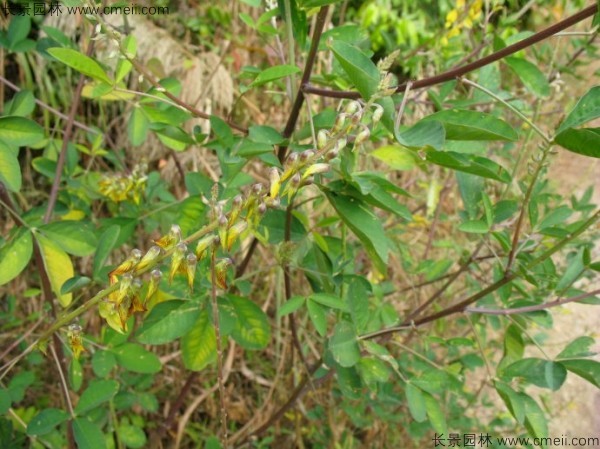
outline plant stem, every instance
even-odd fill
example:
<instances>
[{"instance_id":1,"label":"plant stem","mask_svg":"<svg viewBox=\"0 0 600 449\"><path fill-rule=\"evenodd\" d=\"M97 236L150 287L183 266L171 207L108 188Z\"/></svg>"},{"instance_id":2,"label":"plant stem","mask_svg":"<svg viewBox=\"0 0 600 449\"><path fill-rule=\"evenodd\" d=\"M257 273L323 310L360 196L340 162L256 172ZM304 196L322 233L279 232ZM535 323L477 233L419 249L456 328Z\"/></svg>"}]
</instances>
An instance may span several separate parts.
<instances>
[{"instance_id":1,"label":"plant stem","mask_svg":"<svg viewBox=\"0 0 600 449\"><path fill-rule=\"evenodd\" d=\"M223 446L223 449L228 449L227 416L227 412L225 404L225 391L223 379L223 359L221 337L219 319L219 314L217 298L216 273L215 264L216 266L216 250L214 247L211 253L211 295L213 318L213 323L215 328L217 356L217 371L220 407L221 437L221 442Z\"/></svg>"},{"instance_id":2,"label":"plant stem","mask_svg":"<svg viewBox=\"0 0 600 449\"><path fill-rule=\"evenodd\" d=\"M412 89L418 89L443 83L449 81L485 66L533 45L578 23L592 16L597 12L598 8L597 4L594 4L569 17L514 44L508 46L494 53L458 68L452 69L437 75L412 82ZM303 94L313 94L326 97L337 98L347 98L356 99L360 98L360 93L353 91L337 91L329 89L320 88L310 85L303 86ZM406 88L407 82L396 87L396 92L401 92Z\"/></svg>"}]
</instances>

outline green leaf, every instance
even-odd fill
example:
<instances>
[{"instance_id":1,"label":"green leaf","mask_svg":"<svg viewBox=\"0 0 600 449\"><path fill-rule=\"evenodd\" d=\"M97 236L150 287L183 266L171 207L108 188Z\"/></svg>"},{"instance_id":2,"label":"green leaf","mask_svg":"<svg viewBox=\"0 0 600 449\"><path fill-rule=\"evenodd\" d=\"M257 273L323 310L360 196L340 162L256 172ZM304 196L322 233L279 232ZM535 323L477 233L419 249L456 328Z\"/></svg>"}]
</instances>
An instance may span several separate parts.
<instances>
[{"instance_id":1,"label":"green leaf","mask_svg":"<svg viewBox=\"0 0 600 449\"><path fill-rule=\"evenodd\" d=\"M569 207L565 206L559 206L561 207L551 209L550 211L536 226L537 229L542 230L546 228L562 224L565 221L572 215L573 211Z\"/></svg>"},{"instance_id":2,"label":"green leaf","mask_svg":"<svg viewBox=\"0 0 600 449\"><path fill-rule=\"evenodd\" d=\"M62 410L54 408L49 408L41 411L31 419L27 427L27 435L36 436L44 435L50 432L59 425L69 418L69 414Z\"/></svg>"},{"instance_id":3,"label":"green leaf","mask_svg":"<svg viewBox=\"0 0 600 449\"><path fill-rule=\"evenodd\" d=\"M571 342L557 355L556 359L559 360L570 359L582 357L591 357L597 353L590 351L591 346L594 344L595 340L591 337L586 336L582 336L577 338Z\"/></svg>"},{"instance_id":4,"label":"green leaf","mask_svg":"<svg viewBox=\"0 0 600 449\"><path fill-rule=\"evenodd\" d=\"M373 263L379 272L385 273L387 269L387 261L391 243L385 234L382 224L374 213L362 202L356 199L340 193L328 190L322 187L329 201L335 209L343 221L362 242Z\"/></svg>"},{"instance_id":5,"label":"green leaf","mask_svg":"<svg viewBox=\"0 0 600 449\"><path fill-rule=\"evenodd\" d=\"M72 357L69 367L69 382L73 391L77 392L81 388L83 380L83 372L81 364L78 359Z\"/></svg>"},{"instance_id":6,"label":"green leaf","mask_svg":"<svg viewBox=\"0 0 600 449\"><path fill-rule=\"evenodd\" d=\"M169 125L159 130L156 130L155 132L161 142L166 146L176 151L183 151L190 145L194 144L194 141L182 128Z\"/></svg>"},{"instance_id":7,"label":"green leaf","mask_svg":"<svg viewBox=\"0 0 600 449\"><path fill-rule=\"evenodd\" d=\"M15 94L11 100L9 104L7 102L7 109L5 110L5 114L11 116L18 116L25 117L30 115L34 111L35 107L35 98L33 94L30 90L24 89Z\"/></svg>"},{"instance_id":8,"label":"green leaf","mask_svg":"<svg viewBox=\"0 0 600 449\"><path fill-rule=\"evenodd\" d=\"M427 415L432 426L435 431L440 434L446 434L448 433L446 420L445 415L440 406L438 401L434 397L427 393L423 393L424 398L425 402L425 406Z\"/></svg>"},{"instance_id":9,"label":"green leaf","mask_svg":"<svg viewBox=\"0 0 600 449\"><path fill-rule=\"evenodd\" d=\"M590 89L577 103L573 109L560 125L557 131L557 135L568 129L577 127L583 124L600 117L600 86L595 86Z\"/></svg>"},{"instance_id":10,"label":"green leaf","mask_svg":"<svg viewBox=\"0 0 600 449\"><path fill-rule=\"evenodd\" d=\"M78 290L90 284L91 279L85 276L75 276L69 279L62 285L61 290L61 294L65 294L73 292Z\"/></svg>"},{"instance_id":11,"label":"green leaf","mask_svg":"<svg viewBox=\"0 0 600 449\"><path fill-rule=\"evenodd\" d=\"M441 121L425 119L418 122L408 129L395 133L396 140L402 145L406 147L415 149L427 146L431 147L437 150L442 150L446 139L446 131Z\"/></svg>"},{"instance_id":12,"label":"green leaf","mask_svg":"<svg viewBox=\"0 0 600 449\"><path fill-rule=\"evenodd\" d=\"M15 151L2 141L0 141L0 182L4 184L7 188L9 190L13 192L19 192L22 184L22 177L20 165L18 159L18 150Z\"/></svg>"},{"instance_id":13,"label":"green leaf","mask_svg":"<svg viewBox=\"0 0 600 449\"><path fill-rule=\"evenodd\" d=\"M140 343L156 345L171 342L185 334L190 330L198 318L199 310L198 304L190 301L173 300L162 302L156 305L145 319L142 325L136 332L136 338Z\"/></svg>"},{"instance_id":14,"label":"green leaf","mask_svg":"<svg viewBox=\"0 0 600 449\"><path fill-rule=\"evenodd\" d=\"M277 66L269 67L258 74L258 75L254 80L249 86L249 88L257 87L265 84L288 76L297 73L301 71L298 67L291 65L279 65Z\"/></svg>"},{"instance_id":15,"label":"green leaf","mask_svg":"<svg viewBox=\"0 0 600 449\"><path fill-rule=\"evenodd\" d=\"M124 58L120 58L117 63L115 71L115 82L118 83L124 79L128 75L132 68L132 63L128 59ZM122 46L125 50L128 57L134 58L136 54L137 50L137 44L135 36L130 34L123 39Z\"/></svg>"},{"instance_id":16,"label":"green leaf","mask_svg":"<svg viewBox=\"0 0 600 449\"><path fill-rule=\"evenodd\" d=\"M314 8L332 4L339 3L343 0L299 0L299 6L306 9Z\"/></svg>"},{"instance_id":17,"label":"green leaf","mask_svg":"<svg viewBox=\"0 0 600 449\"><path fill-rule=\"evenodd\" d=\"M530 435L536 438L546 438L548 435L547 421L543 411L535 401L529 396L523 393L519 394L523 399L525 407L525 425Z\"/></svg>"},{"instance_id":18,"label":"green leaf","mask_svg":"<svg viewBox=\"0 0 600 449\"><path fill-rule=\"evenodd\" d=\"M348 368L354 366L360 359L360 350L354 328L348 321L340 321L334 328L333 334L329 340L328 347L332 354L334 359L340 366Z\"/></svg>"},{"instance_id":19,"label":"green leaf","mask_svg":"<svg viewBox=\"0 0 600 449\"><path fill-rule=\"evenodd\" d=\"M293 296L280 307L277 312L277 316L279 317L287 315L293 313L305 304L306 298L299 296Z\"/></svg>"},{"instance_id":20,"label":"green leaf","mask_svg":"<svg viewBox=\"0 0 600 449\"><path fill-rule=\"evenodd\" d=\"M112 399L116 395L119 390L119 383L114 380L95 380L90 382L89 386L84 390L74 410L75 413L79 415L83 414Z\"/></svg>"},{"instance_id":21,"label":"green leaf","mask_svg":"<svg viewBox=\"0 0 600 449\"><path fill-rule=\"evenodd\" d=\"M79 221L74 221L66 220L64 221L59 221L40 226L39 229L44 235L55 242L66 252L73 255L81 257L87 256L92 254L96 251L97 243L97 239L90 223Z\"/></svg>"},{"instance_id":22,"label":"green leaf","mask_svg":"<svg viewBox=\"0 0 600 449\"><path fill-rule=\"evenodd\" d=\"M547 97L550 93L550 86L545 75L540 70L536 65L522 58L514 57L508 57L504 60L512 70L516 73L527 89L537 96L540 97Z\"/></svg>"},{"instance_id":23,"label":"green leaf","mask_svg":"<svg viewBox=\"0 0 600 449\"><path fill-rule=\"evenodd\" d=\"M44 138L44 133L43 128L33 121L26 118L15 116L6 116L4 117L0 117L0 140L10 145L19 146L27 146L36 144Z\"/></svg>"},{"instance_id":24,"label":"green leaf","mask_svg":"<svg viewBox=\"0 0 600 449\"><path fill-rule=\"evenodd\" d=\"M146 434L144 432L141 428L133 425L119 425L118 430L118 436L121 442L129 448L135 449L145 447L147 440Z\"/></svg>"},{"instance_id":25,"label":"green leaf","mask_svg":"<svg viewBox=\"0 0 600 449\"><path fill-rule=\"evenodd\" d=\"M93 353L91 362L92 368L95 375L99 377L104 377L108 376L117 363L117 361L113 353L105 350L99 350Z\"/></svg>"},{"instance_id":26,"label":"green leaf","mask_svg":"<svg viewBox=\"0 0 600 449\"><path fill-rule=\"evenodd\" d=\"M404 147L397 145L384 145L371 152L370 155L383 162L391 168L395 170L411 170L417 165L417 157L414 152Z\"/></svg>"},{"instance_id":27,"label":"green leaf","mask_svg":"<svg viewBox=\"0 0 600 449\"><path fill-rule=\"evenodd\" d=\"M254 125L249 127L249 137L252 141L260 143L264 143L270 145L276 145L281 143L285 140L281 134L275 129L269 126L264 126Z\"/></svg>"},{"instance_id":28,"label":"green leaf","mask_svg":"<svg viewBox=\"0 0 600 449\"><path fill-rule=\"evenodd\" d=\"M161 370L161 363L158 357L153 353L148 351L138 344L132 343L125 343L113 349L112 351L116 358L119 365L128 370L133 372L147 374L155 373Z\"/></svg>"},{"instance_id":29,"label":"green leaf","mask_svg":"<svg viewBox=\"0 0 600 449\"><path fill-rule=\"evenodd\" d=\"M267 316L258 305L246 298L232 295L227 296L233 308L233 311L236 316L237 321L231 335L234 340L246 349L262 349L266 347L270 341L271 331Z\"/></svg>"},{"instance_id":30,"label":"green leaf","mask_svg":"<svg viewBox=\"0 0 600 449\"><path fill-rule=\"evenodd\" d=\"M138 146L145 142L147 135L150 123L143 110L139 107L134 107L128 121L127 126L128 137L130 141L133 146Z\"/></svg>"},{"instance_id":31,"label":"green leaf","mask_svg":"<svg viewBox=\"0 0 600 449\"><path fill-rule=\"evenodd\" d=\"M600 362L593 360L576 359L572 360L562 360L561 365L565 367L569 371L583 378L597 387L600 388Z\"/></svg>"},{"instance_id":32,"label":"green leaf","mask_svg":"<svg viewBox=\"0 0 600 449\"><path fill-rule=\"evenodd\" d=\"M50 280L51 286L54 293L62 306L66 307L72 302L72 293L61 294L62 285L68 280L74 276L74 270L72 262L69 256L52 240L38 233L35 237L38 243L46 272Z\"/></svg>"},{"instance_id":33,"label":"green leaf","mask_svg":"<svg viewBox=\"0 0 600 449\"><path fill-rule=\"evenodd\" d=\"M370 99L378 90L380 79L380 74L376 66L367 55L362 52L359 48L347 43L343 41L334 41L330 46L331 50L350 80L354 84L361 95L366 100Z\"/></svg>"},{"instance_id":34,"label":"green leaf","mask_svg":"<svg viewBox=\"0 0 600 449\"><path fill-rule=\"evenodd\" d=\"M434 120L442 123L446 132L446 139L451 140L472 140L482 141L490 140L515 141L519 138L517 132L506 122L490 114L468 110L452 109L448 109L433 114L426 117L421 121L427 121Z\"/></svg>"},{"instance_id":35,"label":"green leaf","mask_svg":"<svg viewBox=\"0 0 600 449\"><path fill-rule=\"evenodd\" d=\"M410 382L406 384L405 391L406 398L409 410L411 415L415 421L420 422L425 421L427 414L424 393Z\"/></svg>"},{"instance_id":36,"label":"green leaf","mask_svg":"<svg viewBox=\"0 0 600 449\"><path fill-rule=\"evenodd\" d=\"M199 371L205 368L209 364L216 360L216 341L215 330L209 319L208 310L203 310L192 328L181 340L181 348L183 361L186 369L194 371Z\"/></svg>"},{"instance_id":37,"label":"green leaf","mask_svg":"<svg viewBox=\"0 0 600 449\"><path fill-rule=\"evenodd\" d=\"M600 158L600 128L586 128L578 129L568 128L555 137L554 142L566 149L575 153L596 158Z\"/></svg>"},{"instance_id":38,"label":"green leaf","mask_svg":"<svg viewBox=\"0 0 600 449\"><path fill-rule=\"evenodd\" d=\"M76 418L73 422L73 431L75 440L79 449L106 449L106 445L104 435L99 427L86 418Z\"/></svg>"},{"instance_id":39,"label":"green leaf","mask_svg":"<svg viewBox=\"0 0 600 449\"><path fill-rule=\"evenodd\" d=\"M519 424L523 424L525 417L525 405L522 396L516 392L508 385L497 381L494 384L497 392L502 399L512 415Z\"/></svg>"},{"instance_id":40,"label":"green leaf","mask_svg":"<svg viewBox=\"0 0 600 449\"><path fill-rule=\"evenodd\" d=\"M430 369L421 375L410 380L415 386L428 393L433 394L439 394L448 388L448 374L443 371L434 369Z\"/></svg>"},{"instance_id":41,"label":"green leaf","mask_svg":"<svg viewBox=\"0 0 600 449\"><path fill-rule=\"evenodd\" d=\"M430 150L425 152L426 160L432 163L455 170L499 181L507 184L511 181L511 177L507 170L498 164L489 159L481 157L453 152L447 151L440 151Z\"/></svg>"},{"instance_id":42,"label":"green leaf","mask_svg":"<svg viewBox=\"0 0 600 449\"><path fill-rule=\"evenodd\" d=\"M110 253L119 239L120 230L120 226L116 225L111 225L103 232L99 239L93 263L93 269L94 277L98 277L99 273Z\"/></svg>"},{"instance_id":43,"label":"green leaf","mask_svg":"<svg viewBox=\"0 0 600 449\"><path fill-rule=\"evenodd\" d=\"M33 248L31 233L28 229L23 229L9 242L4 245L0 250L0 285L3 285L15 278L24 270L32 256Z\"/></svg>"},{"instance_id":44,"label":"green leaf","mask_svg":"<svg viewBox=\"0 0 600 449\"><path fill-rule=\"evenodd\" d=\"M104 82L108 84L113 84L113 82L97 61L73 49L55 47L47 49L47 52L53 57L64 64L85 75L98 81Z\"/></svg>"},{"instance_id":45,"label":"green leaf","mask_svg":"<svg viewBox=\"0 0 600 449\"><path fill-rule=\"evenodd\" d=\"M362 332L366 330L369 317L369 293L371 286L369 282L364 278L359 276L352 276L350 281L348 283L347 295L346 300L352 319L357 331Z\"/></svg>"},{"instance_id":46,"label":"green leaf","mask_svg":"<svg viewBox=\"0 0 600 449\"><path fill-rule=\"evenodd\" d=\"M566 378L567 372L564 366L560 363L555 362L543 359L533 358L525 358L514 363L508 366L502 374L509 378L520 377L528 382L543 388L547 388L556 391L562 386Z\"/></svg>"},{"instance_id":47,"label":"green leaf","mask_svg":"<svg viewBox=\"0 0 600 449\"><path fill-rule=\"evenodd\" d=\"M487 222L482 220L469 220L471 221L464 222L459 225L458 228L460 231L468 233L485 234L489 233L489 227Z\"/></svg>"},{"instance_id":48,"label":"green leaf","mask_svg":"<svg viewBox=\"0 0 600 449\"><path fill-rule=\"evenodd\" d=\"M363 381L368 386L373 390L378 389L378 384L387 382L390 375L390 369L384 361L375 357L361 357L357 365L356 365Z\"/></svg>"},{"instance_id":49,"label":"green leaf","mask_svg":"<svg viewBox=\"0 0 600 449\"><path fill-rule=\"evenodd\" d=\"M309 316L318 333L323 337L327 335L327 320L326 315L325 308L319 304L311 300L307 300L307 308Z\"/></svg>"},{"instance_id":50,"label":"green leaf","mask_svg":"<svg viewBox=\"0 0 600 449\"><path fill-rule=\"evenodd\" d=\"M309 299L318 303L324 306L332 309L336 309L344 311L348 310L346 305L342 298L330 294L324 293L315 293L310 295Z\"/></svg>"}]
</instances>

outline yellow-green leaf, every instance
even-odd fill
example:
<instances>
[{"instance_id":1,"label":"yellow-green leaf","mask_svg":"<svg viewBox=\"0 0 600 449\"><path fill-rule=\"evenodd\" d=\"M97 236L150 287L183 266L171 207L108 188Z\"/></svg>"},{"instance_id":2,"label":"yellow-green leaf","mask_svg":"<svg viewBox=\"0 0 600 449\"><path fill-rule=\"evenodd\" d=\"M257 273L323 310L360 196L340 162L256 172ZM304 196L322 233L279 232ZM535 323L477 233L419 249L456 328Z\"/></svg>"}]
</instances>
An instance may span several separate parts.
<instances>
[{"instance_id":1,"label":"yellow-green leaf","mask_svg":"<svg viewBox=\"0 0 600 449\"><path fill-rule=\"evenodd\" d=\"M35 237L39 245L46 271L49 277L52 289L62 306L66 307L72 302L72 293L61 294L61 288L63 283L74 276L74 271L72 262L66 252L61 249L58 245L48 238L43 236L38 233Z\"/></svg>"},{"instance_id":2,"label":"yellow-green leaf","mask_svg":"<svg viewBox=\"0 0 600 449\"><path fill-rule=\"evenodd\" d=\"M184 365L188 369L194 371L200 371L216 359L216 341L215 330L213 326L210 322L208 312L203 310L197 320L193 327L181 340L181 348Z\"/></svg>"},{"instance_id":3,"label":"yellow-green leaf","mask_svg":"<svg viewBox=\"0 0 600 449\"><path fill-rule=\"evenodd\" d=\"M0 285L4 285L19 275L23 269L27 266L32 254L32 240L30 230L26 230L0 249Z\"/></svg>"},{"instance_id":4,"label":"yellow-green leaf","mask_svg":"<svg viewBox=\"0 0 600 449\"><path fill-rule=\"evenodd\" d=\"M47 50L50 55L59 61L79 72L93 79L111 84L113 83L100 64L93 59L75 50L67 48L51 48Z\"/></svg>"}]
</instances>

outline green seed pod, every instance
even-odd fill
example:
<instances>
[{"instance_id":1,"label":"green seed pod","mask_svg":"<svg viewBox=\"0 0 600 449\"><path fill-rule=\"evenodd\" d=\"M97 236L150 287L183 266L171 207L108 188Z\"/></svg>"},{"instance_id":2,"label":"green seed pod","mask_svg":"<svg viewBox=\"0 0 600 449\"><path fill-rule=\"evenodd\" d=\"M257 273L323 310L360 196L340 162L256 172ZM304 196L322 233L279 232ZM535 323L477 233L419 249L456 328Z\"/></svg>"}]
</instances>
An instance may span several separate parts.
<instances>
[{"instance_id":1,"label":"green seed pod","mask_svg":"<svg viewBox=\"0 0 600 449\"><path fill-rule=\"evenodd\" d=\"M343 128L344 127L347 116L347 114L345 113L340 113L336 118L334 125L332 128L332 133L336 133L340 132Z\"/></svg>"},{"instance_id":2,"label":"green seed pod","mask_svg":"<svg viewBox=\"0 0 600 449\"><path fill-rule=\"evenodd\" d=\"M375 110L372 115L372 122L375 124L379 122L383 115L384 111L383 107L378 104L374 104Z\"/></svg>"},{"instance_id":3,"label":"green seed pod","mask_svg":"<svg viewBox=\"0 0 600 449\"><path fill-rule=\"evenodd\" d=\"M359 111L361 107L360 103L357 101L350 101L346 106L344 110L345 114L352 115Z\"/></svg>"},{"instance_id":4,"label":"green seed pod","mask_svg":"<svg viewBox=\"0 0 600 449\"><path fill-rule=\"evenodd\" d=\"M326 130L322 129L318 131L317 138L317 147L319 150L325 147L326 146L329 139L329 132Z\"/></svg>"}]
</instances>

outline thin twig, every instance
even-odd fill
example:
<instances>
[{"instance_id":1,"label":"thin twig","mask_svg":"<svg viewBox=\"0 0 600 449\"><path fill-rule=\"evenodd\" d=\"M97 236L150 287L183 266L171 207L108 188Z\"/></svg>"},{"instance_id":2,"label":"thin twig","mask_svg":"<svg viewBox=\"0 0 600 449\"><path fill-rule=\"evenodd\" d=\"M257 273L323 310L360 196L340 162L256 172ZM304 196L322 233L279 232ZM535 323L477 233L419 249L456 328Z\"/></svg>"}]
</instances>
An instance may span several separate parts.
<instances>
[{"instance_id":1,"label":"thin twig","mask_svg":"<svg viewBox=\"0 0 600 449\"><path fill-rule=\"evenodd\" d=\"M418 89L428 87L449 81L497 61L533 45L582 21L592 16L597 12L598 6L594 4L569 17L514 44L508 46L494 53L458 68L452 69L437 75L419 80L413 82L412 89ZM313 94L326 97L337 98L347 98L356 99L360 98L360 93L353 91L339 91L321 88L310 85L305 85L302 91L306 94ZM407 83L403 83L397 87L396 92L402 92L406 87Z\"/></svg>"},{"instance_id":2,"label":"thin twig","mask_svg":"<svg viewBox=\"0 0 600 449\"><path fill-rule=\"evenodd\" d=\"M467 307L464 312L490 315L503 316L515 314L520 314L544 310L584 299L600 294L600 289L598 289L593 291L580 294L569 298L557 299L553 301L536 305L505 309L496 309L473 307Z\"/></svg>"},{"instance_id":3,"label":"thin twig","mask_svg":"<svg viewBox=\"0 0 600 449\"><path fill-rule=\"evenodd\" d=\"M224 449L229 449L227 426L227 410L225 406L225 391L223 377L223 358L219 317L219 313L217 300L216 269L216 247L211 252L211 295L213 318L213 322L215 330L217 355L217 371L220 407L221 435L221 441Z\"/></svg>"}]
</instances>

